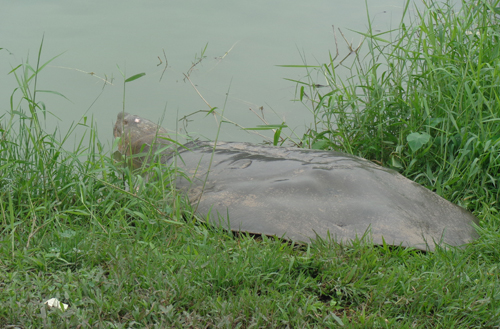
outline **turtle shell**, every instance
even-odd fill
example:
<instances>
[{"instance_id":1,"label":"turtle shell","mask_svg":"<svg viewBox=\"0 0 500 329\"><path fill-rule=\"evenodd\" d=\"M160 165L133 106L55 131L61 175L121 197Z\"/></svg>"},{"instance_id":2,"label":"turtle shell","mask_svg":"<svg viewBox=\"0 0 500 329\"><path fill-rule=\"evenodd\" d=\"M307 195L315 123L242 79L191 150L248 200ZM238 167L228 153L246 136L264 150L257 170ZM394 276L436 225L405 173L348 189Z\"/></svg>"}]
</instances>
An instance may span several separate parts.
<instances>
[{"instance_id":1,"label":"turtle shell","mask_svg":"<svg viewBox=\"0 0 500 329\"><path fill-rule=\"evenodd\" d=\"M221 224L232 230L276 236L296 241L307 242L318 237L332 238L341 244L364 236L374 243L410 247L425 250L434 250L437 244L443 245L462 246L478 237L473 225L478 223L477 219L469 212L394 171L358 157L338 152L254 145L246 143L206 142L189 142L175 152L170 149L161 152L165 163L174 163L186 174L179 176L175 186L186 193L190 201L201 215L208 216L210 221ZM128 142L123 150L132 154L139 149L159 148L169 142L156 136L166 135L166 131L149 121L136 116L126 115L118 118L115 128L115 137L119 137Z\"/></svg>"}]
</instances>

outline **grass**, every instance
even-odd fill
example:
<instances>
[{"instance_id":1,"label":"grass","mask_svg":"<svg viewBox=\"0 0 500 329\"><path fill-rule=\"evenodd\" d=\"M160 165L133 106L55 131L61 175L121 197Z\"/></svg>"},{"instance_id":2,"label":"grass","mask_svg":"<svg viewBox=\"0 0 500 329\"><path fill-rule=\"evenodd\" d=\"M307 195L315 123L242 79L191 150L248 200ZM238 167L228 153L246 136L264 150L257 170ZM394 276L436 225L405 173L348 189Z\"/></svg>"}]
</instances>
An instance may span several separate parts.
<instances>
[{"instance_id":1,"label":"grass","mask_svg":"<svg viewBox=\"0 0 500 329\"><path fill-rule=\"evenodd\" d=\"M37 75L42 74L41 49L35 66L25 62L11 71L20 86L12 93L11 109L2 119L0 135L0 327L43 328L316 328L335 327L358 328L491 328L500 327L500 243L498 205L498 73L497 1L464 2L460 11L454 12L450 6L428 3L426 11L418 13L413 24L404 23L391 34L364 33L368 51L365 58L354 51L350 78L341 80L334 67L347 64L336 59L318 68L330 88L325 94L313 81L301 82L298 96L310 107L315 119L311 130L297 142L316 148L333 148L360 155L396 169L459 204L468 207L481 219L479 240L464 248L441 250L431 253L386 246L374 246L363 240L344 245L321 239L307 245L296 245L274 238L235 234L204 223L193 216L184 198L166 185L174 173L156 164L149 168L161 179L147 183L126 168L118 168L102 150L95 128L90 124L87 135L70 153L61 146L71 133L59 140L41 128L48 107L38 100ZM54 297L70 306L66 311L44 306L44 301ZM127 186L139 186L132 194Z\"/></svg>"},{"instance_id":2,"label":"grass","mask_svg":"<svg viewBox=\"0 0 500 329\"><path fill-rule=\"evenodd\" d=\"M320 66L319 73L327 84L327 88L318 88L315 80L301 81L300 100L307 104L314 117L314 126L301 140L308 147L340 150L373 160L397 170L454 202L473 210L482 208L484 203L491 207L497 205L499 195L498 184L500 136L499 99L500 28L498 22L498 1L493 0L461 1L461 10L453 10L452 1L442 4L432 1L424 1L425 10L416 10L415 17L408 14L409 2L405 9L405 14L398 29L389 32L375 33L370 26L367 32L363 34L366 55L350 44L352 60L336 61L336 57L330 56L330 62ZM348 80L338 73L341 68L350 72Z\"/></svg>"}]
</instances>

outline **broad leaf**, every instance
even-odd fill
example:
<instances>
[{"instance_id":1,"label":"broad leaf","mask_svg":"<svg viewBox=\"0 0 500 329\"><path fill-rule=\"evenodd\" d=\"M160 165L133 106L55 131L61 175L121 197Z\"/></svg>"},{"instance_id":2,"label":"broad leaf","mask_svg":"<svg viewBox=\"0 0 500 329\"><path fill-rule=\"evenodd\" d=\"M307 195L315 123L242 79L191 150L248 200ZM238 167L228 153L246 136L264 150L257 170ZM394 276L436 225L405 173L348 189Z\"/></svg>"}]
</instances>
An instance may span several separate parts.
<instances>
[{"instance_id":1,"label":"broad leaf","mask_svg":"<svg viewBox=\"0 0 500 329\"><path fill-rule=\"evenodd\" d=\"M424 145L429 142L430 138L430 135L426 133L421 133L415 132L407 136L407 140L409 145L412 150L412 152L416 152L418 150Z\"/></svg>"}]
</instances>

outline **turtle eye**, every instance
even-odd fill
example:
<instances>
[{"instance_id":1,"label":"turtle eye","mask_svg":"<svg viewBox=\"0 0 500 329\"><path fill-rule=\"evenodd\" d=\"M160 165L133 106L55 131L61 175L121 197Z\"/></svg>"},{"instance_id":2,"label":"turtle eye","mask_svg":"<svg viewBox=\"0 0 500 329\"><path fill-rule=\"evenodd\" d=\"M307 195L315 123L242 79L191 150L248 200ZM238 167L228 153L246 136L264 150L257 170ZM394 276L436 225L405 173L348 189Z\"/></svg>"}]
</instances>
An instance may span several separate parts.
<instances>
[{"instance_id":1,"label":"turtle eye","mask_svg":"<svg viewBox=\"0 0 500 329\"><path fill-rule=\"evenodd\" d=\"M126 125L128 125L128 120L123 120L123 124Z\"/></svg>"}]
</instances>

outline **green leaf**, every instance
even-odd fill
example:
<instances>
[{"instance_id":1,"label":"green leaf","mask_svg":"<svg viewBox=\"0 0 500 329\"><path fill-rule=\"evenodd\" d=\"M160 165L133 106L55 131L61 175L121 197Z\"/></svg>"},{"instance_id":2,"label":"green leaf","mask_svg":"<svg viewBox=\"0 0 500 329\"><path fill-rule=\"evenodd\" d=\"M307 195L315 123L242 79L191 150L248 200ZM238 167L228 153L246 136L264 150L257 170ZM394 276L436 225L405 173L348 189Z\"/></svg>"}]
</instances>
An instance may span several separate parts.
<instances>
[{"instance_id":1,"label":"green leaf","mask_svg":"<svg viewBox=\"0 0 500 329\"><path fill-rule=\"evenodd\" d=\"M27 116L22 112L15 110L14 111L13 109L12 114L16 114L20 116L23 119L29 119L31 118Z\"/></svg>"},{"instance_id":2,"label":"green leaf","mask_svg":"<svg viewBox=\"0 0 500 329\"><path fill-rule=\"evenodd\" d=\"M330 144L328 140L326 140L322 139L324 140L319 140L313 143L314 144L310 147L313 149L320 150L324 150L328 148L329 144Z\"/></svg>"},{"instance_id":3,"label":"green leaf","mask_svg":"<svg viewBox=\"0 0 500 329\"><path fill-rule=\"evenodd\" d=\"M119 162L124 161L124 158L121 152L117 151L116 151L112 154L112 158L116 161Z\"/></svg>"},{"instance_id":4,"label":"green leaf","mask_svg":"<svg viewBox=\"0 0 500 329\"><path fill-rule=\"evenodd\" d=\"M391 158L391 166L399 169L403 169L403 167L401 163L398 158L397 158L393 156Z\"/></svg>"},{"instance_id":5,"label":"green leaf","mask_svg":"<svg viewBox=\"0 0 500 329\"><path fill-rule=\"evenodd\" d=\"M46 93L50 93L56 95L57 95L64 98L69 101L69 99L67 97L60 93L55 91L47 90L36 90L36 92Z\"/></svg>"},{"instance_id":6,"label":"green leaf","mask_svg":"<svg viewBox=\"0 0 500 329\"><path fill-rule=\"evenodd\" d=\"M134 75L130 77L125 80L125 83L133 81L140 78L145 75L147 74L144 73L141 73Z\"/></svg>"},{"instance_id":7,"label":"green leaf","mask_svg":"<svg viewBox=\"0 0 500 329\"><path fill-rule=\"evenodd\" d=\"M257 127L249 128L243 128L243 130L267 130L278 129L287 128L288 126L283 124L275 125L272 124L268 125L257 125Z\"/></svg>"},{"instance_id":8,"label":"green leaf","mask_svg":"<svg viewBox=\"0 0 500 329\"><path fill-rule=\"evenodd\" d=\"M7 73L10 74L14 72L20 67L23 65L21 64L19 64L19 65L15 67L10 71Z\"/></svg>"},{"instance_id":9,"label":"green leaf","mask_svg":"<svg viewBox=\"0 0 500 329\"><path fill-rule=\"evenodd\" d=\"M274 65L278 67L295 68L320 68L320 66L316 65Z\"/></svg>"},{"instance_id":10,"label":"green leaf","mask_svg":"<svg viewBox=\"0 0 500 329\"><path fill-rule=\"evenodd\" d=\"M342 320L335 314L332 312L330 312L330 314L335 321L341 326L344 326L344 324Z\"/></svg>"},{"instance_id":11,"label":"green leaf","mask_svg":"<svg viewBox=\"0 0 500 329\"><path fill-rule=\"evenodd\" d=\"M425 124L430 126L431 127L435 127L440 123L444 121L444 118L428 118L425 120Z\"/></svg>"},{"instance_id":12,"label":"green leaf","mask_svg":"<svg viewBox=\"0 0 500 329\"><path fill-rule=\"evenodd\" d=\"M373 39L378 41L386 43L391 43L388 40L378 37L378 35L386 34L397 30L393 30L377 34L367 33L360 32L355 30L350 30L361 35L369 39Z\"/></svg>"},{"instance_id":13,"label":"green leaf","mask_svg":"<svg viewBox=\"0 0 500 329\"><path fill-rule=\"evenodd\" d=\"M275 146L279 145L278 144L282 129L283 128L278 128L280 129L277 129L274 135L273 144Z\"/></svg>"},{"instance_id":14,"label":"green leaf","mask_svg":"<svg viewBox=\"0 0 500 329\"><path fill-rule=\"evenodd\" d=\"M417 133L411 133L411 134L407 136L407 140L411 149L412 149L412 152L415 152L421 148L424 144L428 143L430 139L430 135L424 132L425 133L421 133L415 132Z\"/></svg>"},{"instance_id":15,"label":"green leaf","mask_svg":"<svg viewBox=\"0 0 500 329\"><path fill-rule=\"evenodd\" d=\"M300 85L310 86L310 84L309 83L296 80L287 78L284 78L284 80L293 82Z\"/></svg>"},{"instance_id":16,"label":"green leaf","mask_svg":"<svg viewBox=\"0 0 500 329\"><path fill-rule=\"evenodd\" d=\"M213 112L219 108L216 107L211 108L207 113L206 116L208 116L208 115L213 113Z\"/></svg>"}]
</instances>

